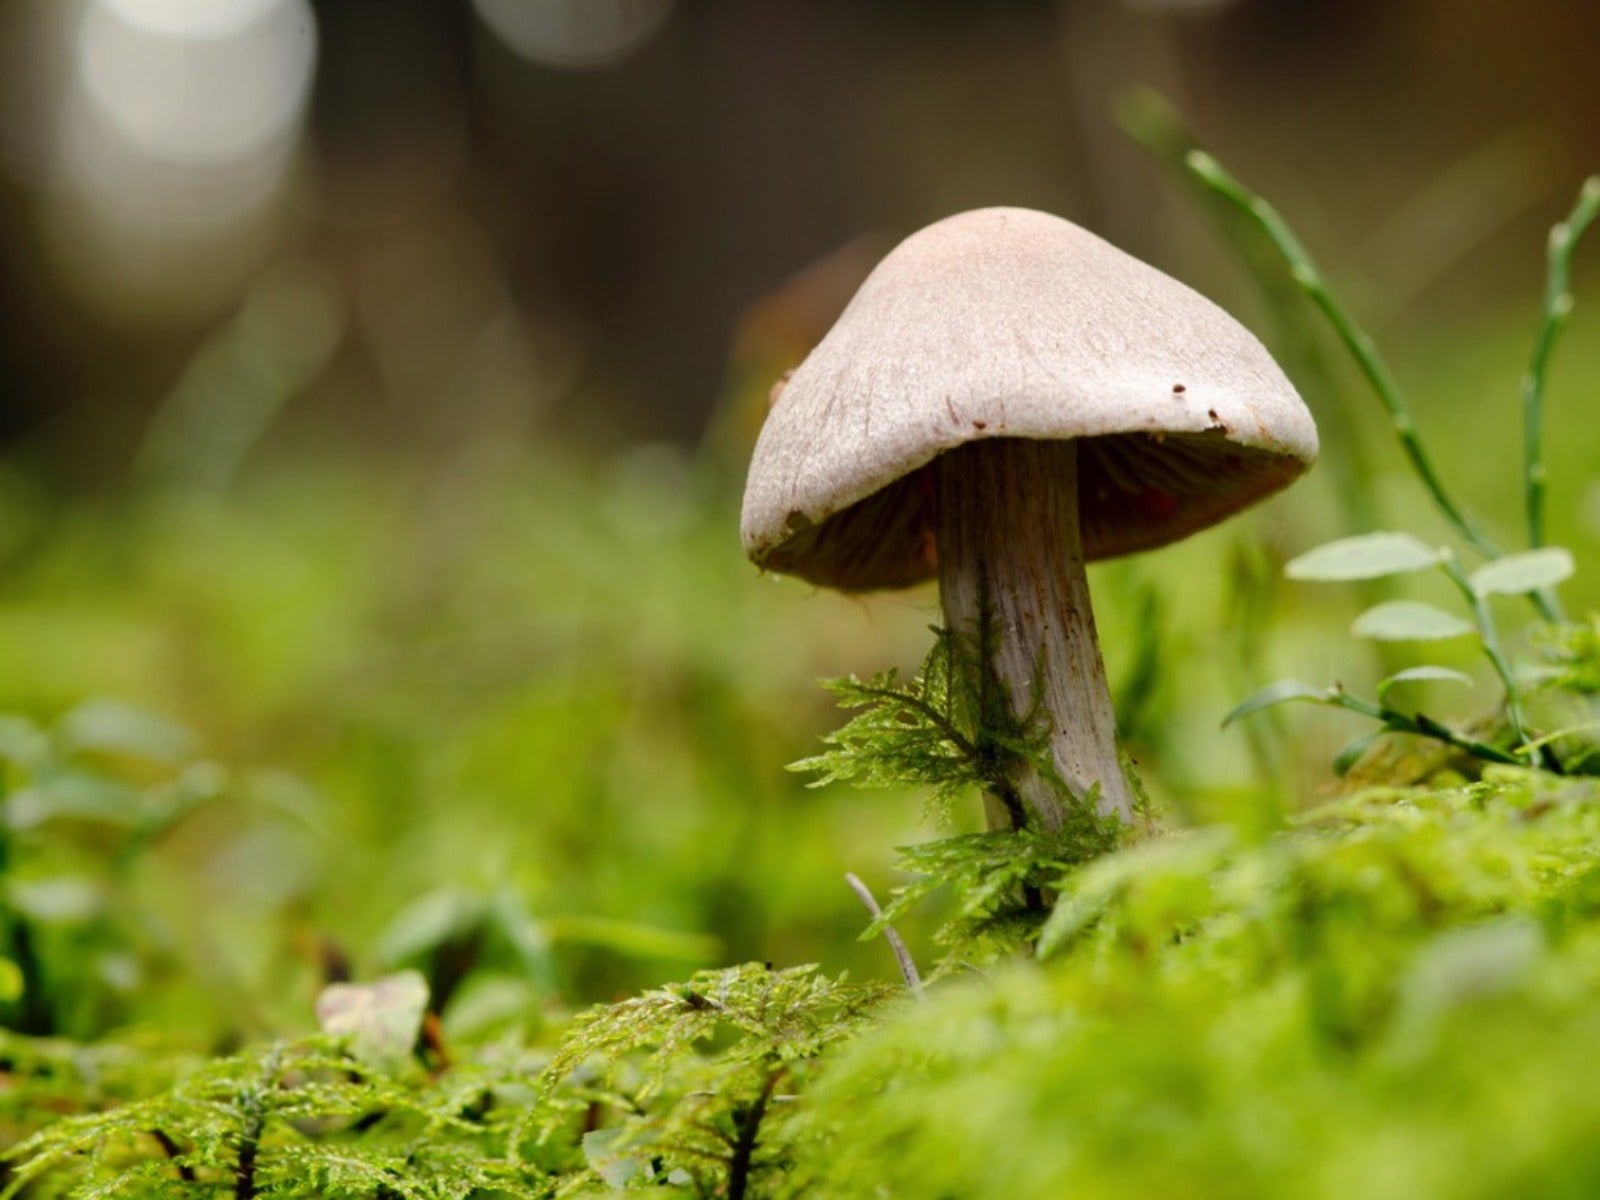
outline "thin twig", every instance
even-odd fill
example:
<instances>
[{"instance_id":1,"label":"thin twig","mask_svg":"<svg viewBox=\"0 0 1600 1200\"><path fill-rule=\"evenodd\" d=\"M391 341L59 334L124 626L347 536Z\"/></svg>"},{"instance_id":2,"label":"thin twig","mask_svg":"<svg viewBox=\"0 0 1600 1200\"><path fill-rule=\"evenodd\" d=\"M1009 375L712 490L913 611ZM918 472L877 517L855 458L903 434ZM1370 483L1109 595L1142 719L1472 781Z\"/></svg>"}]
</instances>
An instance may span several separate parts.
<instances>
[{"instance_id":1,"label":"thin twig","mask_svg":"<svg viewBox=\"0 0 1600 1200\"><path fill-rule=\"evenodd\" d=\"M1600 176L1591 176L1583 183L1569 216L1551 229L1547 245L1547 270L1542 323L1534 346L1530 366L1522 381L1524 421L1526 496L1529 546L1536 549L1544 544L1544 507L1546 476L1542 447L1542 409L1548 368L1554 347L1569 319L1575 302L1570 289L1570 265L1577 243L1600 212ZM1553 610L1552 619L1559 619L1560 611L1552 595L1544 598Z\"/></svg>"},{"instance_id":2,"label":"thin twig","mask_svg":"<svg viewBox=\"0 0 1600 1200\"><path fill-rule=\"evenodd\" d=\"M907 947L892 926L886 923L883 927L884 937L894 955L908 990L919 1000L923 998L923 988L919 972ZM869 888L859 877L852 873L845 873L845 880L875 920L881 919L882 910Z\"/></svg>"}]
</instances>

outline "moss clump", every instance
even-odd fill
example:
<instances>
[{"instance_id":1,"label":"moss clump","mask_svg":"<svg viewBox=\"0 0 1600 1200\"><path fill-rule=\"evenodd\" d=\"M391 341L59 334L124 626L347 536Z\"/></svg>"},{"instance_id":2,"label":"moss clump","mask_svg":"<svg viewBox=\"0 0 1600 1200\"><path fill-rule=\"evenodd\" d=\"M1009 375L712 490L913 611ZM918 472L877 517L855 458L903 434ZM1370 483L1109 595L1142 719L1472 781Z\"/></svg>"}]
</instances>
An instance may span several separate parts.
<instances>
[{"instance_id":1,"label":"moss clump","mask_svg":"<svg viewBox=\"0 0 1600 1200\"><path fill-rule=\"evenodd\" d=\"M828 1196L1184 1195L1246 1197L1593 1195L1600 1186L1600 1086L1575 1064L1600 1060L1600 1015L1592 1001L1600 982L1600 785L1494 768L1481 783L1447 790L1367 790L1307 816L1293 829L1252 845L1223 830L1150 842L1083 867L1062 883L1062 899L1043 935L1044 963L1019 963L989 979L945 989L928 1004L857 1041L813 1095L813 1142L794 1178Z\"/></svg>"}]
</instances>

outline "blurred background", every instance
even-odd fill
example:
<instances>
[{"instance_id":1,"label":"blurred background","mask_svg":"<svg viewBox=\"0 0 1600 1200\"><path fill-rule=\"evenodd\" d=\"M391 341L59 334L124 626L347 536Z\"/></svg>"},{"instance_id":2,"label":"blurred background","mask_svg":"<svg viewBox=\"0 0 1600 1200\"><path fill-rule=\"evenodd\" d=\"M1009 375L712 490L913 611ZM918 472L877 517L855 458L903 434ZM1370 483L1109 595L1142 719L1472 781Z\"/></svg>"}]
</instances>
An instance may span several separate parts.
<instances>
[{"instance_id":1,"label":"blurred background","mask_svg":"<svg viewBox=\"0 0 1600 1200\"><path fill-rule=\"evenodd\" d=\"M421 964L455 1026L472 1030L742 958L891 971L840 876L892 888L891 847L945 830L910 796L809 789L783 769L838 720L816 678L915 666L929 646L932 594L847 599L756 576L737 546L741 474L772 380L802 358L876 259L901 236L952 211L998 202L1043 208L1080 222L1223 302L1272 344L1316 411L1326 452L1314 476L1263 509L1169 550L1094 569L1099 619L1124 728L1152 793L1176 822L1277 814L1315 800L1351 727L1319 710L1224 733L1217 722L1237 699L1279 674L1361 686L1386 666L1342 634L1363 596L1281 582L1282 561L1320 540L1387 526L1445 538L1363 387L1280 280L1251 271L1176 177L1118 126L1174 134L1145 87L1164 97L1195 137L1285 213L1397 366L1447 478L1508 544L1521 532L1517 390L1538 321L1545 232L1600 160L1593 73L1600 6L1551 0L1511 7L1428 0L881 0L0 0L0 709L0 750L11 762L9 905L68 962L13 1004L11 1021L37 1030L93 1032L183 1005L219 1036L300 1023L318 980ZM1593 608L1600 532L1600 276L1579 261L1577 314L1550 381L1551 536L1580 554L1568 607ZM1490 708L1487 683L1453 710Z\"/></svg>"}]
</instances>

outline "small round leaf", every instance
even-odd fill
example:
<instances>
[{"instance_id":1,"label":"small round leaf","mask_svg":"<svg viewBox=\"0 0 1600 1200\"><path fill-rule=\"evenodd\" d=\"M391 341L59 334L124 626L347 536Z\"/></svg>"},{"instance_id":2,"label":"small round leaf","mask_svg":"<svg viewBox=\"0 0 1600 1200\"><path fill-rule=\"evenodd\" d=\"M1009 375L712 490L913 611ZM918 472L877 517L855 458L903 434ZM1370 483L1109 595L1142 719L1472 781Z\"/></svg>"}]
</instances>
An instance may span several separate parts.
<instances>
[{"instance_id":1,"label":"small round leaf","mask_svg":"<svg viewBox=\"0 0 1600 1200\"><path fill-rule=\"evenodd\" d=\"M1438 640L1462 636L1476 631L1472 624L1439 608L1422 602L1401 600L1381 603L1361 614L1351 626L1353 636L1385 641Z\"/></svg>"},{"instance_id":2,"label":"small round leaf","mask_svg":"<svg viewBox=\"0 0 1600 1200\"><path fill-rule=\"evenodd\" d=\"M1398 532L1378 532L1327 543L1298 556L1286 565L1286 574L1290 579L1320 581L1339 581L1371 579L1424 570L1439 565L1441 552L1409 534Z\"/></svg>"},{"instance_id":3,"label":"small round leaf","mask_svg":"<svg viewBox=\"0 0 1600 1200\"><path fill-rule=\"evenodd\" d=\"M1547 547L1542 549L1503 556L1478 568L1471 577L1472 586L1481 595L1520 595L1558 585L1574 573L1574 561L1571 552L1561 547Z\"/></svg>"},{"instance_id":4,"label":"small round leaf","mask_svg":"<svg viewBox=\"0 0 1600 1200\"><path fill-rule=\"evenodd\" d=\"M1377 684L1376 695L1380 703L1384 703L1389 692L1396 685L1404 683L1430 681L1448 681L1471 685L1473 681L1470 677L1459 671L1435 665L1421 665L1405 669L1387 677Z\"/></svg>"},{"instance_id":5,"label":"small round leaf","mask_svg":"<svg viewBox=\"0 0 1600 1200\"><path fill-rule=\"evenodd\" d=\"M81 703L63 717L56 733L64 746L73 752L97 752L129 756L155 763L178 765L192 758L198 741L192 732L158 715L116 701L97 699Z\"/></svg>"},{"instance_id":6,"label":"small round leaf","mask_svg":"<svg viewBox=\"0 0 1600 1200\"><path fill-rule=\"evenodd\" d=\"M49 752L49 738L37 725L23 717L8 715L0 715L0 760L5 760L29 768L37 767L45 761Z\"/></svg>"},{"instance_id":7,"label":"small round leaf","mask_svg":"<svg viewBox=\"0 0 1600 1200\"><path fill-rule=\"evenodd\" d=\"M1227 714L1222 721L1223 728L1244 717L1266 708L1287 702L1298 700L1326 703L1330 698L1328 689L1317 688L1297 680L1285 679L1267 685L1243 701Z\"/></svg>"}]
</instances>

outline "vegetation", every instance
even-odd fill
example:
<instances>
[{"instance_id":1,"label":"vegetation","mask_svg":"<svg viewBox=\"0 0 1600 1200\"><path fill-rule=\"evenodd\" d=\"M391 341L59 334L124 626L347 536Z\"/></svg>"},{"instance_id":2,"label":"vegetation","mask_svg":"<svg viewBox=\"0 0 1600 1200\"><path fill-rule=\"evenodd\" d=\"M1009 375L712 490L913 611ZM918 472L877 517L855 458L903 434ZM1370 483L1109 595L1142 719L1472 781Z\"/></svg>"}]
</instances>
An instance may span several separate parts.
<instances>
[{"instance_id":1,"label":"vegetation","mask_svg":"<svg viewBox=\"0 0 1600 1200\"><path fill-rule=\"evenodd\" d=\"M1304 815L1282 834L1252 844L1223 828L1154 841L1099 861L1069 878L1039 947L1045 964L1017 962L993 979L963 982L851 1047L814 1097L816 1194L994 1197L1051 1194L1067 1179L1081 1195L1176 1194L1249 1197L1590 1195L1600 1180L1600 1162L1589 1134L1600 1108L1593 1082L1571 1067L1600 1048L1593 998L1599 966L1597 788L1514 768L1492 768L1484 782L1448 788L1368 789Z\"/></svg>"},{"instance_id":2,"label":"vegetation","mask_svg":"<svg viewBox=\"0 0 1600 1200\"><path fill-rule=\"evenodd\" d=\"M1549 294L1523 399L1526 550L1507 554L1454 496L1393 376L1274 212L1147 111L1148 132L1244 244L1271 249L1369 381L1442 530L1402 505L1411 533L1353 528L1288 563L1290 580L1351 581L1369 688L1276 683L1238 706L1256 760L1197 787L1179 713L1227 709L1215 677L1163 671L1235 613L1273 610L1282 646L1240 638L1225 687L1326 643L1329 599L1287 593L1248 527L1208 604L1163 608L1150 571L1192 572L1195 559L1105 572L1101 612L1128 743L1158 798L1138 829L1102 824L1088 796L1062 831L974 832L973 793L1003 797L1012 759L1043 760L1030 720L997 719L963 632L939 632L919 671L830 684L851 718L808 754L823 714L808 681L817 670L916 658L926 614L776 590L744 573L727 533L728 470L651 450L594 468L543 457L454 469L416 501L416 477L348 465L267 469L230 496L162 491L54 511L14 472L0 545L12 582L0 604L0 700L19 714L1 720L0 1105L9 1196L246 1197L844 1196L1588 1196L1600 1188L1600 1091L1578 1065L1600 1053L1600 779L1595 778L1600 619L1567 621L1555 588L1584 582L1596 535L1546 513L1542 415L1576 242L1600 202L1593 180L1551 245ZM1377 722L1311 790L1287 757L1284 700L1311 700ZM892 845L915 838L895 859L901 879L867 929L840 874L887 877ZM1439 717L1438 689L1473 685L1477 655L1498 693L1478 717ZM1389 590L1433 579L1466 615ZM891 932L902 961L939 956L925 989L876 940ZM1294 520L1297 547L1318 539L1312 498ZM1506 613L1524 597L1538 621L1525 638ZM921 828L905 816L912 794L930 803ZM205 737L149 712L182 711ZM283 758L296 773L238 764Z\"/></svg>"}]
</instances>

